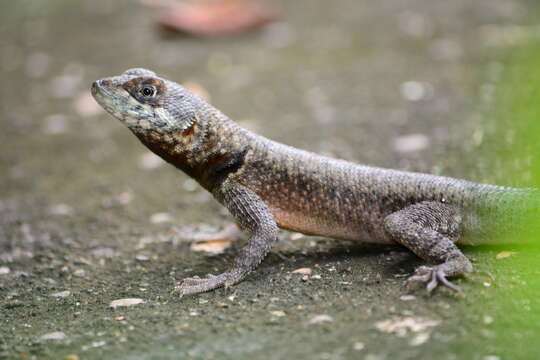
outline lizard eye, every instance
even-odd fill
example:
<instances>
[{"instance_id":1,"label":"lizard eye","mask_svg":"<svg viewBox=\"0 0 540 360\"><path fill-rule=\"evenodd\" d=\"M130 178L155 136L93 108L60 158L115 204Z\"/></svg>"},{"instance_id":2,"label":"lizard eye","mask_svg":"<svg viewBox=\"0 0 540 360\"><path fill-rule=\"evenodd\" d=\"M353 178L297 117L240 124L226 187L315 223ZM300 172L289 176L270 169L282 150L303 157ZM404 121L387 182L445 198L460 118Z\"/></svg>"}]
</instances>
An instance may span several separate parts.
<instances>
[{"instance_id":1,"label":"lizard eye","mask_svg":"<svg viewBox=\"0 0 540 360\"><path fill-rule=\"evenodd\" d=\"M153 97L156 93L156 88L152 86L144 86L140 91L141 94L146 97Z\"/></svg>"}]
</instances>

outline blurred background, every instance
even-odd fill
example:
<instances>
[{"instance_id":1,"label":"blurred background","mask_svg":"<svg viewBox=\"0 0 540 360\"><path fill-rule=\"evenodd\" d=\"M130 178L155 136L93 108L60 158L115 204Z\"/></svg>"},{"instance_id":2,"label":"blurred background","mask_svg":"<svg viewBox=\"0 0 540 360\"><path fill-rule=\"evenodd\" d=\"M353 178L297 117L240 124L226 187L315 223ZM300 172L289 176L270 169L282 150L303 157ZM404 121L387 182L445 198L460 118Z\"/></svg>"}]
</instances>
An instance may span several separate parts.
<instances>
[{"instance_id":1,"label":"blurred background","mask_svg":"<svg viewBox=\"0 0 540 360\"><path fill-rule=\"evenodd\" d=\"M182 277L220 272L228 267L236 248L199 252L174 237L176 228L194 224L206 229L218 229L229 219L224 210L190 179L147 151L119 122L106 114L92 99L89 89L92 81L136 67L146 67L208 98L211 103L243 126L272 139L310 151L367 164L467 178L474 181L523 186L537 184L534 128L537 112L539 42L538 3L531 0L479 0L473 1L391 0L287 1L225 0L203 1L144 0L42 1L0 1L0 70L3 82L0 93L0 357L11 358L195 358L326 359L447 358L504 359L505 355L530 356L532 348L515 346L516 338L531 339L539 328L531 329L525 320L538 309L538 299L508 297L508 304L499 300L529 281L512 272L520 264L514 249L470 249L467 253L485 270L500 272L506 287L495 291L489 282L462 282L469 296L459 300L444 291L430 298L420 291L408 298L400 283L420 262L401 249L381 250L287 234L255 274L227 294L220 291L180 300L168 293ZM146 304L123 310L109 310L109 302L122 298L142 298ZM396 331L380 322L398 323L405 318L423 326ZM287 274L307 265L319 278L305 280ZM527 275L536 278L536 257L525 259ZM498 321L510 309L515 312L512 318ZM328 315L325 321L311 321L318 315Z\"/></svg>"}]
</instances>

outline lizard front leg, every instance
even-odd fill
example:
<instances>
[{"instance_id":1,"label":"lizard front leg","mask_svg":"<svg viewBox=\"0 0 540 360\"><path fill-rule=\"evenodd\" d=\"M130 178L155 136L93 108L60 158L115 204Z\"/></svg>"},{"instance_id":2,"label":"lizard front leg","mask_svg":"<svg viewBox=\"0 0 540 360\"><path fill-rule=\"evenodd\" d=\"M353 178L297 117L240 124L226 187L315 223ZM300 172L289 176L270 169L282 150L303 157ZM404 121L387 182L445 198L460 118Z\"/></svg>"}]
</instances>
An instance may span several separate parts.
<instances>
[{"instance_id":1,"label":"lizard front leg","mask_svg":"<svg viewBox=\"0 0 540 360\"><path fill-rule=\"evenodd\" d=\"M426 201L409 206L386 217L384 221L385 229L394 240L408 248L418 256L428 262L435 265L431 267L421 266L416 271L416 275L410 277L406 282L426 282L429 293L440 284L456 291L461 292L460 288L449 282L446 278L471 272L473 268L470 262L455 244L454 242L459 237L463 216L461 209L455 206L437 202Z\"/></svg>"},{"instance_id":2,"label":"lizard front leg","mask_svg":"<svg viewBox=\"0 0 540 360\"><path fill-rule=\"evenodd\" d=\"M216 198L227 207L236 220L249 234L249 241L241 250L240 254L236 258L232 267L229 271L207 279L191 278L185 279L181 285L176 289L182 295L205 292L223 286L228 287L241 281L262 262L277 238L278 228L271 212L257 194L246 188L230 181L225 181L218 189L213 192Z\"/></svg>"}]
</instances>

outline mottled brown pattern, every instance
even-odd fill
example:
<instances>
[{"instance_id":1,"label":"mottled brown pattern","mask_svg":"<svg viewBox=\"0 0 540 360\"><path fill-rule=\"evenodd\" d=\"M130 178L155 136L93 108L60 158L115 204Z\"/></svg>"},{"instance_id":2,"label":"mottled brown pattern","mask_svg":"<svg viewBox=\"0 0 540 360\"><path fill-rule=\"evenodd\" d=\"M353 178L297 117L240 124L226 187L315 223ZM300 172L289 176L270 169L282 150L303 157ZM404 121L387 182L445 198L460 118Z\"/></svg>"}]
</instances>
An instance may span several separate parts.
<instances>
[{"instance_id":1,"label":"mottled brown pattern","mask_svg":"<svg viewBox=\"0 0 540 360\"><path fill-rule=\"evenodd\" d=\"M409 280L427 282L429 292L440 284L459 291L445 278L472 271L472 265L455 244L467 235L476 240L500 223L499 228L510 228L525 211L539 209L538 191L531 189L517 189L481 184L445 177L371 167L325 157L274 142L245 130L200 98L173 82L153 76L149 70L133 69L121 75L96 82L93 87L93 95L109 112L122 121L154 152L195 179L229 210L236 220L250 235L250 240L237 257L230 271L209 279L187 279L179 289L182 294L196 293L239 282L263 260L276 238L278 227L310 234L384 244L395 243L401 244L434 266L421 268ZM154 99L159 105L154 116L144 109L139 109L129 96L139 99L131 90L130 95L117 89L132 88L141 82L164 83L165 91ZM140 123L150 119L155 125L148 129ZM140 118L131 119L129 114L141 110ZM137 78L144 74L144 80Z\"/></svg>"}]
</instances>

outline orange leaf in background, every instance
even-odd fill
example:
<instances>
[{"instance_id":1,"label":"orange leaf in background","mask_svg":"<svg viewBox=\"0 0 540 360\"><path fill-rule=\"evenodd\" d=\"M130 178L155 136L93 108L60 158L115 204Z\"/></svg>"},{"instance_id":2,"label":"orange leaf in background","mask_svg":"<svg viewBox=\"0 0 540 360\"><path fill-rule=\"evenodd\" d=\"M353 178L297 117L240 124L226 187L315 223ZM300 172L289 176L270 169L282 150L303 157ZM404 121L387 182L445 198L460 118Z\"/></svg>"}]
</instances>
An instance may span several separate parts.
<instances>
[{"instance_id":1,"label":"orange leaf in background","mask_svg":"<svg viewBox=\"0 0 540 360\"><path fill-rule=\"evenodd\" d=\"M278 13L277 10L261 3L256 3L250 0L217 0L213 1L206 1L188 4L182 4L168 10L159 18L158 22L161 27L169 31L185 33L202 36L217 36L239 34L261 27L276 19Z\"/></svg>"},{"instance_id":2,"label":"orange leaf in background","mask_svg":"<svg viewBox=\"0 0 540 360\"><path fill-rule=\"evenodd\" d=\"M216 255L224 252L226 248L230 247L231 241L229 240L213 240L209 241L194 243L190 246L192 251L200 251L205 252Z\"/></svg>"}]
</instances>

